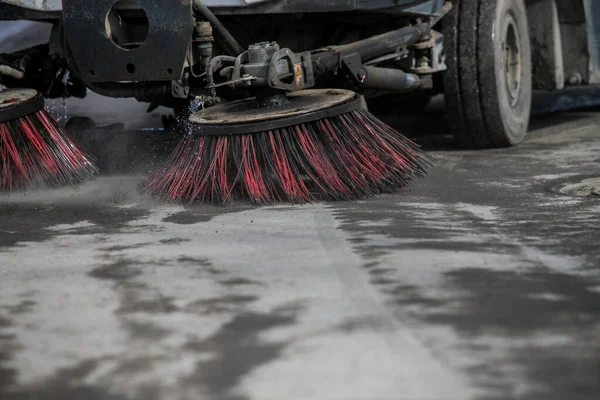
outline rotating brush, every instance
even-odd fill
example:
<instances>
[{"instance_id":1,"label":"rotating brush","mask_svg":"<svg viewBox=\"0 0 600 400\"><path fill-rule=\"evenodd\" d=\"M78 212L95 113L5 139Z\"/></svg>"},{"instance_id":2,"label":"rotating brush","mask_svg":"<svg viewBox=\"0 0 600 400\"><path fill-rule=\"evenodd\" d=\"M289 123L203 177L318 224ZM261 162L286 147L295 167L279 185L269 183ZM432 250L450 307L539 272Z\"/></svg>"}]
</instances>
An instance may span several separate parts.
<instances>
[{"instance_id":1,"label":"rotating brush","mask_svg":"<svg viewBox=\"0 0 600 400\"><path fill-rule=\"evenodd\" d=\"M287 95L279 94L267 99L248 99L219 105L183 116L177 127L186 132L170 157L156 173L144 182L143 190L166 201L224 203L234 200L248 200L256 204L268 204L276 202L306 203L317 199L334 200L353 200L391 192L405 186L415 179L424 176L433 159L422 152L419 147L361 107L360 97L351 91L343 90L323 89L294 92Z\"/></svg>"},{"instance_id":2,"label":"rotating brush","mask_svg":"<svg viewBox=\"0 0 600 400\"><path fill-rule=\"evenodd\" d=\"M0 190L11 190L29 187L57 187L81 182L92 177L97 171L92 158L68 135L44 107L44 99L37 91L26 89L11 89L0 92Z\"/></svg>"}]
</instances>

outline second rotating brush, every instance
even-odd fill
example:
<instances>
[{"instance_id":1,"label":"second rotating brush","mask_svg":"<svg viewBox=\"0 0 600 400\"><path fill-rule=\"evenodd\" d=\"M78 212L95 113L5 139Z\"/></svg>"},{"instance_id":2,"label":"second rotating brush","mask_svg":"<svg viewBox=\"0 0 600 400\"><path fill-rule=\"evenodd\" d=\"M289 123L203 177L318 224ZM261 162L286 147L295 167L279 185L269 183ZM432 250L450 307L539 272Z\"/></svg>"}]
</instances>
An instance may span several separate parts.
<instances>
[{"instance_id":1,"label":"second rotating brush","mask_svg":"<svg viewBox=\"0 0 600 400\"><path fill-rule=\"evenodd\" d=\"M44 107L44 98L34 89L5 89L0 92L0 191L37 187L57 187L79 183L92 178L97 172L93 157L74 141L48 112Z\"/></svg>"}]
</instances>

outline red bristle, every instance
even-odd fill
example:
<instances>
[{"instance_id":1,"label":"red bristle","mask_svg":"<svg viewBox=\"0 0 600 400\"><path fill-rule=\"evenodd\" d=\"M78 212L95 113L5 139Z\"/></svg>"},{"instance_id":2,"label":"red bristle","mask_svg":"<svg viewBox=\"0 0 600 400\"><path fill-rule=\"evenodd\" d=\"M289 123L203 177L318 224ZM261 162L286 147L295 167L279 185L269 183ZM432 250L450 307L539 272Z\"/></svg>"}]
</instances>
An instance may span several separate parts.
<instances>
[{"instance_id":1,"label":"red bristle","mask_svg":"<svg viewBox=\"0 0 600 400\"><path fill-rule=\"evenodd\" d=\"M354 130L351 126L340 125L344 120L337 117L335 123L329 120L319 121L319 125L322 131L328 132L331 138L334 146L330 153L339 158L338 164L349 178L348 184L357 189L362 190L369 185L370 177L379 177L386 166L375 157L367 143L363 143L360 137L356 137ZM341 126L345 129L338 134L335 125Z\"/></svg>"},{"instance_id":2,"label":"red bristle","mask_svg":"<svg viewBox=\"0 0 600 400\"><path fill-rule=\"evenodd\" d=\"M78 183L93 176L97 171L90 156L73 141L45 109L32 114L9 121L0 124L0 190L12 190L30 186L57 187L68 184Z\"/></svg>"},{"instance_id":3,"label":"red bristle","mask_svg":"<svg viewBox=\"0 0 600 400\"><path fill-rule=\"evenodd\" d=\"M305 202L310 200L310 193L303 180L302 175L297 166L294 159L287 154L286 147L283 142L286 132L277 130L273 132L269 132L269 138L271 145L271 155L274 159L277 166L276 171L269 171L278 175L279 179L282 183L285 195L288 200L292 202Z\"/></svg>"},{"instance_id":4,"label":"red bristle","mask_svg":"<svg viewBox=\"0 0 600 400\"><path fill-rule=\"evenodd\" d=\"M219 203L245 198L256 204L267 204L279 201L303 203L317 199L350 200L393 191L424 175L426 168L432 164L432 159L426 155L412 142L364 110L359 109L346 114L323 120L285 128L230 137L199 136L187 135L179 144L163 168L157 172L144 183L144 190L166 200Z\"/></svg>"},{"instance_id":5,"label":"red bristle","mask_svg":"<svg viewBox=\"0 0 600 400\"><path fill-rule=\"evenodd\" d=\"M213 183L218 189L222 198L226 199L230 196L230 191L228 177L227 173L228 171L227 166L228 152L226 151L228 143L229 138L223 138L223 151L220 151L217 155L217 163L215 167L216 171L215 176Z\"/></svg>"},{"instance_id":6,"label":"red bristle","mask_svg":"<svg viewBox=\"0 0 600 400\"><path fill-rule=\"evenodd\" d=\"M246 136L241 138L242 156L241 168L242 174L241 176L244 187L248 195L252 200L260 203L269 200L266 196L268 192L260 166L256 152L252 136ZM223 199L225 201L229 200L229 196Z\"/></svg>"},{"instance_id":7,"label":"red bristle","mask_svg":"<svg viewBox=\"0 0 600 400\"><path fill-rule=\"evenodd\" d=\"M298 137L302 149L309 163L315 172L313 179L317 185L325 191L329 191L333 193L343 193L346 189L339 176L338 172L335 168L321 142L315 136L311 136L307 126L296 127L295 132ZM324 132L326 136L329 132Z\"/></svg>"},{"instance_id":8,"label":"red bristle","mask_svg":"<svg viewBox=\"0 0 600 400\"><path fill-rule=\"evenodd\" d=\"M163 177L163 182L167 182L171 175L173 180L169 190L170 195L176 198L179 197L184 198L189 195L191 195L191 185L188 183L190 178L180 171L194 171L198 170L196 164L199 158L190 153L194 150L192 150L192 143L189 141L182 141L175 153L179 162L178 167L173 169ZM199 153L201 153L201 148Z\"/></svg>"}]
</instances>

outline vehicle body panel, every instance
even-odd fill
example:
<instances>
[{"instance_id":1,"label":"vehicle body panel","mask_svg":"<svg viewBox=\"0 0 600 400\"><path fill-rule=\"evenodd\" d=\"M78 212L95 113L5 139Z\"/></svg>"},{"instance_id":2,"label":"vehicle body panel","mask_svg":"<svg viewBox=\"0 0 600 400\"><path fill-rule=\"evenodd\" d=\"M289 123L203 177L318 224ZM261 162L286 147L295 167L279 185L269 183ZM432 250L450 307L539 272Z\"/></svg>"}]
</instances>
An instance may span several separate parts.
<instances>
[{"instance_id":1,"label":"vehicle body panel","mask_svg":"<svg viewBox=\"0 0 600 400\"><path fill-rule=\"evenodd\" d=\"M600 82L600 2L596 0L585 0L584 4L585 6L588 37L588 45L590 56L590 61L589 65L590 71L589 82L595 84Z\"/></svg>"},{"instance_id":2,"label":"vehicle body panel","mask_svg":"<svg viewBox=\"0 0 600 400\"><path fill-rule=\"evenodd\" d=\"M331 0L327 1L319 0L306 0L301 2L293 0L209 0L204 2L208 6L217 14L264 14L306 12L337 12L360 11L372 11L430 16L440 14L444 0Z\"/></svg>"},{"instance_id":3,"label":"vehicle body panel","mask_svg":"<svg viewBox=\"0 0 600 400\"><path fill-rule=\"evenodd\" d=\"M530 30L541 23L549 27L546 31L533 32L532 39L538 39L533 43L537 65L534 72L538 77L536 87L550 90L562 88L563 84L600 84L600 21L600 1L590 0L546 0L551 3L556 15L552 20L545 19L538 21L539 17L530 14ZM445 0L244 0L205 0L204 2L217 15L250 15L292 13L331 12L354 12L358 16L362 12L373 12L397 15L432 16L440 14ZM63 8L62 0L0 0L0 4L9 6L7 10L0 10L0 19L44 19L59 18ZM131 0L131 7L141 7L142 2L138 0ZM529 5L544 2L539 0L526 0ZM83 0L80 4L88 4Z\"/></svg>"},{"instance_id":4,"label":"vehicle body panel","mask_svg":"<svg viewBox=\"0 0 600 400\"><path fill-rule=\"evenodd\" d=\"M308 0L304 1L290 0L208 0L203 2L217 14L261 14L307 12L329 12L386 10L392 12L399 12L420 15L439 15L444 0L319 0ZM0 0L0 2L38 11L62 11L62 0Z\"/></svg>"},{"instance_id":5,"label":"vehicle body panel","mask_svg":"<svg viewBox=\"0 0 600 400\"><path fill-rule=\"evenodd\" d=\"M0 3L4 3L13 5L29 9L40 11L62 11L62 0L2 0Z\"/></svg>"}]
</instances>

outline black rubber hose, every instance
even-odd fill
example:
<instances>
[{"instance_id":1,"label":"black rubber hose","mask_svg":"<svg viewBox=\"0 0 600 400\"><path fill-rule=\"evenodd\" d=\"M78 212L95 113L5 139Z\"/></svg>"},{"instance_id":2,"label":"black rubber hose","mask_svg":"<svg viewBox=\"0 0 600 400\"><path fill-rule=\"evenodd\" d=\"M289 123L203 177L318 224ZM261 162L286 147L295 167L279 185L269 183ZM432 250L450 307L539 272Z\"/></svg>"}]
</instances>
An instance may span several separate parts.
<instances>
[{"instance_id":1,"label":"black rubber hose","mask_svg":"<svg viewBox=\"0 0 600 400\"><path fill-rule=\"evenodd\" d=\"M89 84L88 82L88 88L94 92L101 95L114 98L129 98L133 97L140 101L146 101L150 102L156 98L164 97L169 94L169 88L166 84L156 83L143 84L135 83L109 83Z\"/></svg>"},{"instance_id":2,"label":"black rubber hose","mask_svg":"<svg viewBox=\"0 0 600 400\"><path fill-rule=\"evenodd\" d=\"M425 38L430 32L428 24L418 24L420 25L409 26L364 39L344 45L332 46L312 52L312 59L314 72L317 76L338 70L343 57L355 53L359 54L363 62L396 51L399 47L403 47L411 45Z\"/></svg>"},{"instance_id":3,"label":"black rubber hose","mask_svg":"<svg viewBox=\"0 0 600 400\"><path fill-rule=\"evenodd\" d=\"M206 80L207 86L211 94L214 98L216 95L216 91L214 87L213 88L214 82L214 71L225 62L235 63L236 58L231 56L224 56L223 55L219 56L213 57L210 61L207 66L206 75Z\"/></svg>"},{"instance_id":4,"label":"black rubber hose","mask_svg":"<svg viewBox=\"0 0 600 400\"><path fill-rule=\"evenodd\" d=\"M409 26L357 41L352 43L329 47L332 49L344 55L358 53L363 61L366 61L394 51L399 47L411 45L421 40L430 34L430 28L428 24L418 24L420 25Z\"/></svg>"},{"instance_id":5,"label":"black rubber hose","mask_svg":"<svg viewBox=\"0 0 600 400\"><path fill-rule=\"evenodd\" d=\"M397 69L383 68L368 66L363 67L365 74L363 82L361 83L361 87L365 88L398 91L409 91L419 88L420 84L420 79L418 75L407 73Z\"/></svg>"},{"instance_id":6,"label":"black rubber hose","mask_svg":"<svg viewBox=\"0 0 600 400\"><path fill-rule=\"evenodd\" d=\"M224 39L227 49L230 53L232 55L236 56L244 52L244 50L236 40L210 9L199 0L193 0L193 8L201 14L203 18L210 22L213 27L220 35Z\"/></svg>"}]
</instances>

